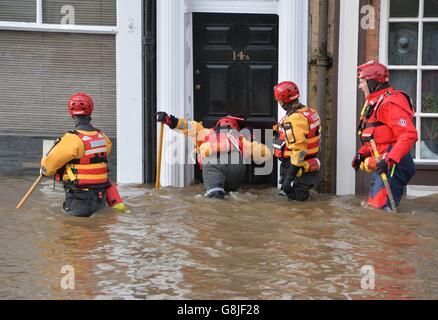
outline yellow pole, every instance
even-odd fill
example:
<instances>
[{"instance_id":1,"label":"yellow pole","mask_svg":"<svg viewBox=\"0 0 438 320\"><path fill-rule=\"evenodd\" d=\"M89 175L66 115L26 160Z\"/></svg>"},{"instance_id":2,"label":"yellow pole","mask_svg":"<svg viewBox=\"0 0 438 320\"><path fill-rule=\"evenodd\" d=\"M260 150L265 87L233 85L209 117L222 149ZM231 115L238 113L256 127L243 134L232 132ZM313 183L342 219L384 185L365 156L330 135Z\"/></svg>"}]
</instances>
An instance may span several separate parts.
<instances>
[{"instance_id":1,"label":"yellow pole","mask_svg":"<svg viewBox=\"0 0 438 320\"><path fill-rule=\"evenodd\" d=\"M388 180L386 173L382 173L381 176L381 177L383 181L389 197L393 212L396 213L397 213L397 209L395 203L392 192L391 192ZM375 141L372 139L370 141L374 154L377 163L380 162L380 155L377 148Z\"/></svg>"},{"instance_id":2,"label":"yellow pole","mask_svg":"<svg viewBox=\"0 0 438 320\"><path fill-rule=\"evenodd\" d=\"M20 202L19 203L16 208L19 209L22 207L27 200L38 185L41 181L43 177L43 175L40 175L36 180L29 190L27 192Z\"/></svg>"},{"instance_id":3,"label":"yellow pole","mask_svg":"<svg viewBox=\"0 0 438 320\"><path fill-rule=\"evenodd\" d=\"M163 139L164 127L164 123L160 123L160 131L159 144L157 161L157 165L156 182L156 187L155 185L156 190L159 190L160 186L160 177L161 169L162 151Z\"/></svg>"}]
</instances>

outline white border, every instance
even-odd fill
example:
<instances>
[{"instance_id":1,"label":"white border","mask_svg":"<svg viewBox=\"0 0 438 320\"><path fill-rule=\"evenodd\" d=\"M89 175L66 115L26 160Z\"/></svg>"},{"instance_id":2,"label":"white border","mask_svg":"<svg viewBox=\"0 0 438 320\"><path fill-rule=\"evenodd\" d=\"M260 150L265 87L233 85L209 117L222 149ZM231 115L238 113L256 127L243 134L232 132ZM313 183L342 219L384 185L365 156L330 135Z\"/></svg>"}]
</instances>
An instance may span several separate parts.
<instances>
[{"instance_id":1,"label":"white border","mask_svg":"<svg viewBox=\"0 0 438 320\"><path fill-rule=\"evenodd\" d=\"M193 81L190 74L192 73L191 41L188 37L192 29L191 12L242 13L279 14L279 81L286 80L293 80L299 85L302 95L301 99L303 103L307 102L308 31L308 0L273 0L245 1L187 0L183 1L159 0L157 8L157 101L157 109L179 116L186 116L191 117L193 113ZM161 182L162 186L174 186L181 187L187 185L193 178L192 166L171 165L165 151L163 157ZM176 144L179 151L177 156L179 161L183 160L187 153L187 139L179 134L166 130L165 138L166 145ZM280 118L283 112L278 112Z\"/></svg>"},{"instance_id":2,"label":"white border","mask_svg":"<svg viewBox=\"0 0 438 320\"><path fill-rule=\"evenodd\" d=\"M337 166L336 191L337 195L355 195L355 173L350 164L352 158L356 152L356 122L357 114L356 110L357 92L357 77L356 70L358 63L359 17L359 0L341 0L340 5L339 53L338 100L337 151Z\"/></svg>"}]
</instances>

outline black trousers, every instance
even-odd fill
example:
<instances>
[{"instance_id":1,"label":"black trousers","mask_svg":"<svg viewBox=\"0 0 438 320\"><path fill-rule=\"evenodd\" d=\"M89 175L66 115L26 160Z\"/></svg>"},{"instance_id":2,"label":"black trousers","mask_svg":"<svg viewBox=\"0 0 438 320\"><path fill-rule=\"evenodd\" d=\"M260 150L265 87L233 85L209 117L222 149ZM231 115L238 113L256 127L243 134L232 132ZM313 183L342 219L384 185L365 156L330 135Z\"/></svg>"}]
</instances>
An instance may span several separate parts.
<instances>
[{"instance_id":1,"label":"black trousers","mask_svg":"<svg viewBox=\"0 0 438 320\"><path fill-rule=\"evenodd\" d=\"M286 189L286 194L290 200L305 201L309 199L310 195L310 190L316 186L319 182L319 172L312 172L308 173L304 173L302 176L294 178L293 186L287 190ZM284 159L281 161L280 172L280 183L282 183L284 176L284 172L291 166L290 159Z\"/></svg>"},{"instance_id":2,"label":"black trousers","mask_svg":"<svg viewBox=\"0 0 438 320\"><path fill-rule=\"evenodd\" d=\"M96 187L84 189L79 189L74 187L68 186L64 186L65 192L65 201L63 205L64 211L69 215L79 217L89 217L106 206L105 196L106 192L106 187Z\"/></svg>"},{"instance_id":3,"label":"black trousers","mask_svg":"<svg viewBox=\"0 0 438 320\"><path fill-rule=\"evenodd\" d=\"M228 159L221 159L217 156L210 157L202 166L202 172L205 191L207 196L215 192L221 192L225 193L231 191L236 191L240 186L246 170L246 166L243 162L242 156L238 153L230 154L226 157Z\"/></svg>"}]
</instances>

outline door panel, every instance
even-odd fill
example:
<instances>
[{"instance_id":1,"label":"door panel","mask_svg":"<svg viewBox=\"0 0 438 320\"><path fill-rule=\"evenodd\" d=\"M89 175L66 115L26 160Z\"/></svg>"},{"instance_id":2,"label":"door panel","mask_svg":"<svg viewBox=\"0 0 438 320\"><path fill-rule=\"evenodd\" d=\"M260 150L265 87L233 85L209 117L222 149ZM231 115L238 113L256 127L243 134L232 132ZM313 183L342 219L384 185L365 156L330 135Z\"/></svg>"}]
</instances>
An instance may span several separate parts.
<instances>
[{"instance_id":1,"label":"door panel","mask_svg":"<svg viewBox=\"0 0 438 320\"><path fill-rule=\"evenodd\" d=\"M278 78L278 15L240 14L223 14L193 13L194 64L194 86L195 120L203 122L204 126L209 127L213 126L217 119L228 114L246 118L246 126L257 129L271 129L277 118L277 105L273 98L273 88ZM249 168L247 175L247 182L254 183L276 183L276 168L271 176L256 177L251 173L253 168Z\"/></svg>"},{"instance_id":2,"label":"door panel","mask_svg":"<svg viewBox=\"0 0 438 320\"><path fill-rule=\"evenodd\" d=\"M208 110L210 115L215 115L220 116L226 106L228 92L227 91L227 84L229 80L230 74L230 65L207 65L206 70L208 86L209 92L205 91L209 109Z\"/></svg>"},{"instance_id":3,"label":"door panel","mask_svg":"<svg viewBox=\"0 0 438 320\"><path fill-rule=\"evenodd\" d=\"M249 107L248 113L253 116L260 117L258 116L271 117L271 109L266 110L266 106L270 106L272 103L272 96L265 93L273 91L272 90L271 82L276 81L272 77L274 74L273 65L249 65L249 90L250 92L248 108ZM269 83L266 79L270 79Z\"/></svg>"}]
</instances>

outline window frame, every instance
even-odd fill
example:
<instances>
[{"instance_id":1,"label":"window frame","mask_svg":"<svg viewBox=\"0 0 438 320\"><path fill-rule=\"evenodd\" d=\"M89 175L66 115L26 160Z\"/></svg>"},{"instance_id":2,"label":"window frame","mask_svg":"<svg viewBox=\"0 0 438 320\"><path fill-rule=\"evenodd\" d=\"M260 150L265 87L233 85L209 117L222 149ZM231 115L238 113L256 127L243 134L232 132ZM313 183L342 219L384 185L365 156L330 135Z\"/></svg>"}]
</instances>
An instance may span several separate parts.
<instances>
[{"instance_id":1,"label":"window frame","mask_svg":"<svg viewBox=\"0 0 438 320\"><path fill-rule=\"evenodd\" d=\"M433 118L438 119L438 113L426 113L422 112L422 81L423 71L438 71L438 65L422 65L423 55L423 31L425 22L434 22L438 23L438 17L424 17L424 0L419 0L419 13L418 17L400 18L390 18L390 0L381 0L379 47L379 59L380 63L387 65L389 70L408 70L417 72L417 96L411 98L416 100L416 126L419 138L416 144L414 162L420 164L429 164L438 165L438 159L421 159L421 134L422 136L421 126L423 118ZM417 65L388 65L389 57L389 23L410 22L418 23L418 32Z\"/></svg>"},{"instance_id":2,"label":"window frame","mask_svg":"<svg viewBox=\"0 0 438 320\"><path fill-rule=\"evenodd\" d=\"M0 21L0 30L28 31L49 32L83 33L96 34L117 34L117 26L110 26L88 25L75 25L57 24L53 24L43 23L43 0L36 0L36 22L26 22ZM115 11L118 11L117 6Z\"/></svg>"}]
</instances>

